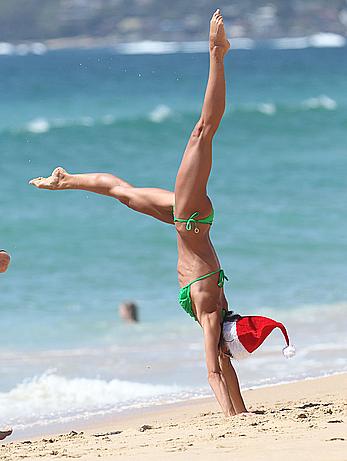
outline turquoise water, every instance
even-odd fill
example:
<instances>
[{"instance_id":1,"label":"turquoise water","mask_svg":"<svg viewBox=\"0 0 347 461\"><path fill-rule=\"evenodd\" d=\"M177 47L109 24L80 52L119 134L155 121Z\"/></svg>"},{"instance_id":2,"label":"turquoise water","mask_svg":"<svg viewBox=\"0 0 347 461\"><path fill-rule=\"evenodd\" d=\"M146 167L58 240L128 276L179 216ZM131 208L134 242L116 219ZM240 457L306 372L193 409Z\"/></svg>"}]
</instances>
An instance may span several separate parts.
<instances>
[{"instance_id":1,"label":"turquoise water","mask_svg":"<svg viewBox=\"0 0 347 461\"><path fill-rule=\"evenodd\" d=\"M0 278L0 412L10 422L25 427L34 417L46 422L48 411L56 417L113 410L207 393L201 332L177 305L176 244L174 228L132 212L111 199L77 191L56 192L35 190L26 183L32 177L49 174L58 164L73 172L111 171L136 185L172 189L180 159L190 132L199 115L207 73L207 53L146 56L127 56L101 50L52 52L39 56L1 56L0 104L0 245L13 255L10 270ZM329 49L234 51L226 62L228 92L227 111L214 144L214 164L209 190L217 214L212 236L224 268L231 280L226 289L230 304L239 312L270 315L286 323L299 351L291 363L280 358L282 340L279 334L267 343L254 359L238 366L243 385L256 385L346 369L345 314L346 310L347 192L346 186L347 70L347 48ZM132 327L120 323L116 306L124 299L133 299L140 305L140 325ZM24 396L37 395L35 402L29 399L24 410L19 403ZM106 397L90 401L91 393ZM42 389L48 390L50 401L42 395Z\"/></svg>"}]
</instances>

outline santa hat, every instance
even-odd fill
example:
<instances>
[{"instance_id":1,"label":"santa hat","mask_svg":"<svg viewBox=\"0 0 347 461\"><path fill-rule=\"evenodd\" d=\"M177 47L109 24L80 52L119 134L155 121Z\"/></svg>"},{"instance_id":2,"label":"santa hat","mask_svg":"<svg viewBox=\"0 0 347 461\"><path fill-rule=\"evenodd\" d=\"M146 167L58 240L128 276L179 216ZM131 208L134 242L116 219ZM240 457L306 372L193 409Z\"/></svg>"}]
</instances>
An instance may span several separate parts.
<instances>
[{"instance_id":1,"label":"santa hat","mask_svg":"<svg viewBox=\"0 0 347 461\"><path fill-rule=\"evenodd\" d=\"M286 347L282 350L283 354L287 359L295 355L295 347L290 342L288 334L283 324L266 317L258 316L246 316L242 317L238 315L232 315L226 317L222 327L222 333L225 344L231 357L236 359L240 359L248 357L253 352L261 345L274 328L279 328L282 332L286 342Z\"/></svg>"}]
</instances>

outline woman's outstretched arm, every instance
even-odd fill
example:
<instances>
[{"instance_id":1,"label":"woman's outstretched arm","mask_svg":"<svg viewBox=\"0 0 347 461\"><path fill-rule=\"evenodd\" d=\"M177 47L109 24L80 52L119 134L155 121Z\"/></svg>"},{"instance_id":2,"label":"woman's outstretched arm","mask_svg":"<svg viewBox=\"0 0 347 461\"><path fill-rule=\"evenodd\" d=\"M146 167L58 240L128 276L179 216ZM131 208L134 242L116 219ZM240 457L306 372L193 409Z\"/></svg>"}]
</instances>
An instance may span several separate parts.
<instances>
[{"instance_id":1,"label":"woman's outstretched arm","mask_svg":"<svg viewBox=\"0 0 347 461\"><path fill-rule=\"evenodd\" d=\"M219 363L219 342L221 330L220 321L220 317L216 311L211 313L205 313L200 320L204 335L206 361L209 383L222 409L225 416L233 416L236 414L234 406L229 394L228 385Z\"/></svg>"},{"instance_id":2,"label":"woman's outstretched arm","mask_svg":"<svg viewBox=\"0 0 347 461\"><path fill-rule=\"evenodd\" d=\"M226 356L221 352L219 356L220 367L225 380L227 384L229 395L235 411L235 414L243 413L247 412L241 393L238 378L234 369L234 368L230 362L230 358Z\"/></svg>"},{"instance_id":3,"label":"woman's outstretched arm","mask_svg":"<svg viewBox=\"0 0 347 461\"><path fill-rule=\"evenodd\" d=\"M111 174L105 173L70 174L60 167L57 167L48 178L40 177L33 179L28 183L40 189L59 190L83 190L111 197L116 199L135 211L151 216L161 221L168 223L173 224L172 211L174 203L174 193L163 189L151 188L138 188L133 186L124 180Z\"/></svg>"}]
</instances>

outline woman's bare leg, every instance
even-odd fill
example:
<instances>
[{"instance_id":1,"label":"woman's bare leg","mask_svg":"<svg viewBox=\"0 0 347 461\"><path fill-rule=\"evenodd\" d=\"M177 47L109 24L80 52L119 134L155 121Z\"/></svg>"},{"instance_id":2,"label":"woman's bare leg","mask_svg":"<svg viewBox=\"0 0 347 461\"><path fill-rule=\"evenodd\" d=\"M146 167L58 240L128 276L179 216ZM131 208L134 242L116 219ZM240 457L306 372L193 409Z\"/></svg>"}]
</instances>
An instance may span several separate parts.
<instances>
[{"instance_id":1,"label":"woman's bare leg","mask_svg":"<svg viewBox=\"0 0 347 461\"><path fill-rule=\"evenodd\" d=\"M210 63L209 76L202 111L201 116L192 133L187 146L177 175L175 189L175 198L176 214L181 218L188 218L194 211L199 211L201 217L208 214L212 207L207 195L207 184L212 164L212 143L213 137L218 128L225 109L225 97L226 93L224 71L224 57L230 46L225 33L222 15L218 9L212 17L210 25Z\"/></svg>"},{"instance_id":2,"label":"woman's bare leg","mask_svg":"<svg viewBox=\"0 0 347 461\"><path fill-rule=\"evenodd\" d=\"M73 189L84 190L104 195L112 196L111 190L115 187L122 186L120 187L132 188L133 186L124 180L111 174L105 173L70 174L63 167L56 167L49 177L39 177L31 180L29 183L41 189L58 190L64 190Z\"/></svg>"},{"instance_id":3,"label":"woman's bare leg","mask_svg":"<svg viewBox=\"0 0 347 461\"><path fill-rule=\"evenodd\" d=\"M63 168L59 167L52 172L51 176L45 178L41 177L33 179L29 183L40 189L59 190L83 190L115 198L132 209L141 213L149 215L157 219L167 223L173 223L172 214L172 209L174 201L174 193L163 189L151 188L136 188L124 180L111 174L107 173L69 174Z\"/></svg>"}]
</instances>

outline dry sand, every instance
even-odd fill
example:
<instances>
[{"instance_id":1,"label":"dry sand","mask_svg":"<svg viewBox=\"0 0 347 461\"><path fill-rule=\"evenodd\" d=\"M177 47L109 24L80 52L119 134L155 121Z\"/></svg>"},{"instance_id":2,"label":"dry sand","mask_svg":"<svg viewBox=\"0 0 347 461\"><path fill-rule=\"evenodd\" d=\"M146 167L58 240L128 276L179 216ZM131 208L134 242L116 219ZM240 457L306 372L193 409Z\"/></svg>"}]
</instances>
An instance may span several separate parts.
<instances>
[{"instance_id":1,"label":"dry sand","mask_svg":"<svg viewBox=\"0 0 347 461\"><path fill-rule=\"evenodd\" d=\"M347 373L330 377L253 390L245 391L245 398L249 408L254 413L249 416L239 416L228 419L224 418L213 399L203 399L178 405L174 405L131 417L119 417L105 427L96 427L80 433L75 432L27 441L7 443L0 446L0 459L4 461L13 460L65 459L76 458L84 460L113 459L123 459L147 461L183 460L216 461L230 460L253 461L302 461L347 461L347 410L346 405Z\"/></svg>"}]
</instances>

